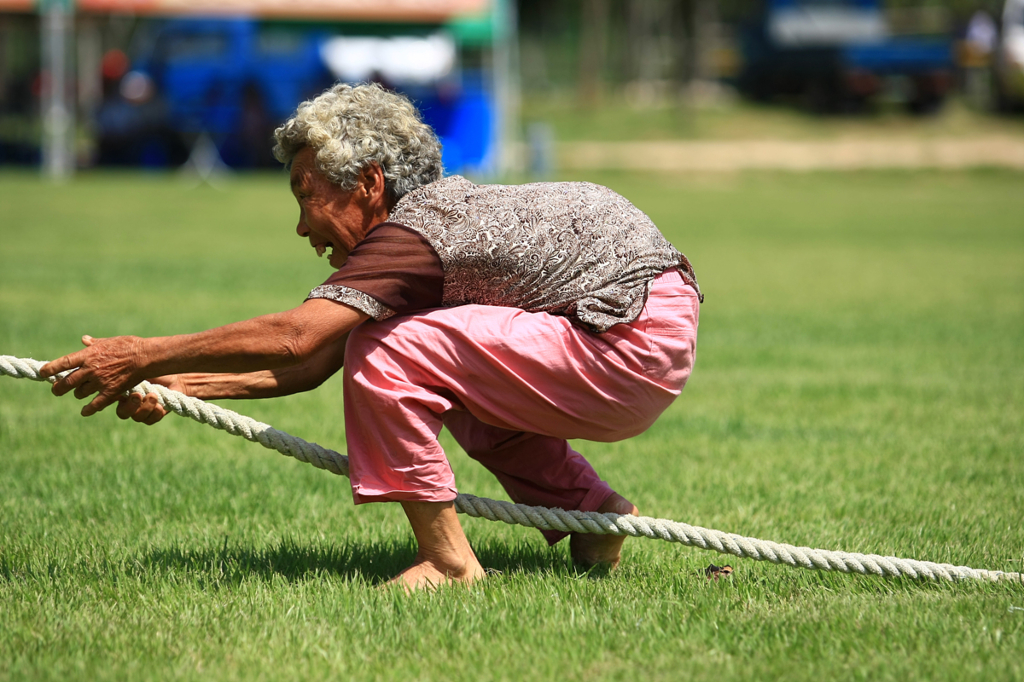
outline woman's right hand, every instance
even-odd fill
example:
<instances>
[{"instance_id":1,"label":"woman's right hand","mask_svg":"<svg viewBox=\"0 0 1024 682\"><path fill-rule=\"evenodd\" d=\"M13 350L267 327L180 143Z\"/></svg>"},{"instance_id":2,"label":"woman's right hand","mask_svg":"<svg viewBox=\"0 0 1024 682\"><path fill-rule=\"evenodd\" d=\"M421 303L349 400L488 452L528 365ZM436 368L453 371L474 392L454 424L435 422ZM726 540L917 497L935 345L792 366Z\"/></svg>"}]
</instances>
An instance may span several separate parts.
<instances>
[{"instance_id":1,"label":"woman's right hand","mask_svg":"<svg viewBox=\"0 0 1024 682\"><path fill-rule=\"evenodd\" d=\"M123 420L131 419L137 422L149 425L155 424L169 413L160 403L159 396L155 393L149 393L144 396L132 392L128 397L119 398L116 410L117 416ZM180 375L168 375L147 380L151 383L158 384L182 393L186 393L185 383Z\"/></svg>"}]
</instances>

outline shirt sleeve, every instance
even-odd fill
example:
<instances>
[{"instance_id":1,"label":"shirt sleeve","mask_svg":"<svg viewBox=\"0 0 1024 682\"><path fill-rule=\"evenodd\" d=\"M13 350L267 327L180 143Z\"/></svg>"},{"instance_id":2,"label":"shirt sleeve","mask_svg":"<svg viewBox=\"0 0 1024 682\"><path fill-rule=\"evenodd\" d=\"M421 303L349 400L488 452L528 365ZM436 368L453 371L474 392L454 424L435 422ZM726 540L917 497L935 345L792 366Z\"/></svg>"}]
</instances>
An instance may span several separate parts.
<instances>
[{"instance_id":1,"label":"shirt sleeve","mask_svg":"<svg viewBox=\"0 0 1024 682\"><path fill-rule=\"evenodd\" d=\"M369 231L364 239L357 244L341 268L334 273L321 285L312 290L307 299L325 298L349 305L380 321L396 315L442 306L444 275L440 257L427 240L418 232L397 223L382 223Z\"/></svg>"}]
</instances>

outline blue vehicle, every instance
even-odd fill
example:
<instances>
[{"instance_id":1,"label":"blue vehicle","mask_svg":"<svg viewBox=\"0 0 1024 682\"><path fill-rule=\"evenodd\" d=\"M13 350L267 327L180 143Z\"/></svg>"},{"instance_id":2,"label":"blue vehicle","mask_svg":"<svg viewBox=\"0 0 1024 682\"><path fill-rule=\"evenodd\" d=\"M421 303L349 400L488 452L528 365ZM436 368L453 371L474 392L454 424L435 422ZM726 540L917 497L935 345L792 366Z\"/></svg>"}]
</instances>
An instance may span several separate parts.
<instances>
[{"instance_id":1,"label":"blue vehicle","mask_svg":"<svg viewBox=\"0 0 1024 682\"><path fill-rule=\"evenodd\" d=\"M325 28L283 24L264 24L254 19L170 19L151 23L136 37L132 68L150 77L161 100L165 133L139 148L152 150L137 161L145 165L161 165L169 160L159 147L169 129L190 146L203 135L214 142L223 162L234 167L273 166L269 142L273 129L287 118L301 101L313 97L336 81L324 62L321 49L332 34ZM455 172L481 167L487 162L492 148L493 102L482 78L464 72L454 86L451 78L443 84L420 83L414 86L392 85L412 98L442 140L446 168Z\"/></svg>"},{"instance_id":2,"label":"blue vehicle","mask_svg":"<svg viewBox=\"0 0 1024 682\"><path fill-rule=\"evenodd\" d=\"M765 100L781 96L794 96L802 99L814 109L837 112L857 110L883 91L897 94L912 112L927 113L940 108L953 82L953 46L950 38L891 37L879 0L766 0L759 19L745 31L741 39L744 65L739 74L737 84L741 91L756 99Z\"/></svg>"}]
</instances>

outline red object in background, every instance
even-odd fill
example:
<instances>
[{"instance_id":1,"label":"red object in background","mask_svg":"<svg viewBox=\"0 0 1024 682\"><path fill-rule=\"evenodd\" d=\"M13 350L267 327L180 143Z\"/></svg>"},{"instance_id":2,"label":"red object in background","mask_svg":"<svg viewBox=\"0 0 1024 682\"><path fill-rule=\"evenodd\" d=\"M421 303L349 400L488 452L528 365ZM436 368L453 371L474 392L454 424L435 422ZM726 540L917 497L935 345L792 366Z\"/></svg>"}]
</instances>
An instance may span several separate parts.
<instances>
[{"instance_id":1,"label":"red object in background","mask_svg":"<svg viewBox=\"0 0 1024 682\"><path fill-rule=\"evenodd\" d=\"M953 80L950 72L936 70L917 76L914 81L919 93L923 95L940 97L945 95L952 87Z\"/></svg>"},{"instance_id":2,"label":"red object in background","mask_svg":"<svg viewBox=\"0 0 1024 682\"><path fill-rule=\"evenodd\" d=\"M874 95L881 89L881 80L877 75L865 70L856 69L845 72L845 83L847 91L852 94L859 97L868 97Z\"/></svg>"},{"instance_id":3,"label":"red object in background","mask_svg":"<svg viewBox=\"0 0 1024 682\"><path fill-rule=\"evenodd\" d=\"M101 71L102 75L105 80L118 80L127 72L130 67L130 62L125 53L118 49L111 49L106 52L101 61Z\"/></svg>"},{"instance_id":4,"label":"red object in background","mask_svg":"<svg viewBox=\"0 0 1024 682\"><path fill-rule=\"evenodd\" d=\"M49 74L45 71L39 71L33 79L31 85L31 92L33 97L37 99L41 98L44 88L47 88L49 83Z\"/></svg>"}]
</instances>

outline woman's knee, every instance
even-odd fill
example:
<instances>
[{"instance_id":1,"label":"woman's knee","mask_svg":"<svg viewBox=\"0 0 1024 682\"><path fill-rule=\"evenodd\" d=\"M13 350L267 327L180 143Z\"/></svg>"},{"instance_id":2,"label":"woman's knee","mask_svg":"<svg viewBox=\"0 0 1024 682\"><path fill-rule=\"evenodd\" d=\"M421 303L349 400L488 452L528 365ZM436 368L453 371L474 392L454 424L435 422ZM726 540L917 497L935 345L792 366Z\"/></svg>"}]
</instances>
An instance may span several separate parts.
<instances>
[{"instance_id":1,"label":"woman's knee","mask_svg":"<svg viewBox=\"0 0 1024 682\"><path fill-rule=\"evenodd\" d=\"M375 347L379 344L380 339L376 329L379 324L371 320L362 323L358 325L350 331L346 344L345 361L346 367L349 363L350 359L354 361L367 355L368 351Z\"/></svg>"},{"instance_id":2,"label":"woman's knee","mask_svg":"<svg viewBox=\"0 0 1024 682\"><path fill-rule=\"evenodd\" d=\"M377 322L370 320L355 327L349 334L346 344L344 366L344 376L371 374L384 369L402 355L390 346L386 340L393 325L390 320L382 322Z\"/></svg>"},{"instance_id":3,"label":"woman's knee","mask_svg":"<svg viewBox=\"0 0 1024 682\"><path fill-rule=\"evenodd\" d=\"M380 346L379 339L373 328L373 323L364 323L355 327L350 333L346 343L343 376L346 403L351 400L364 400L367 392L376 392L381 372L387 370L380 365L385 358Z\"/></svg>"}]
</instances>

